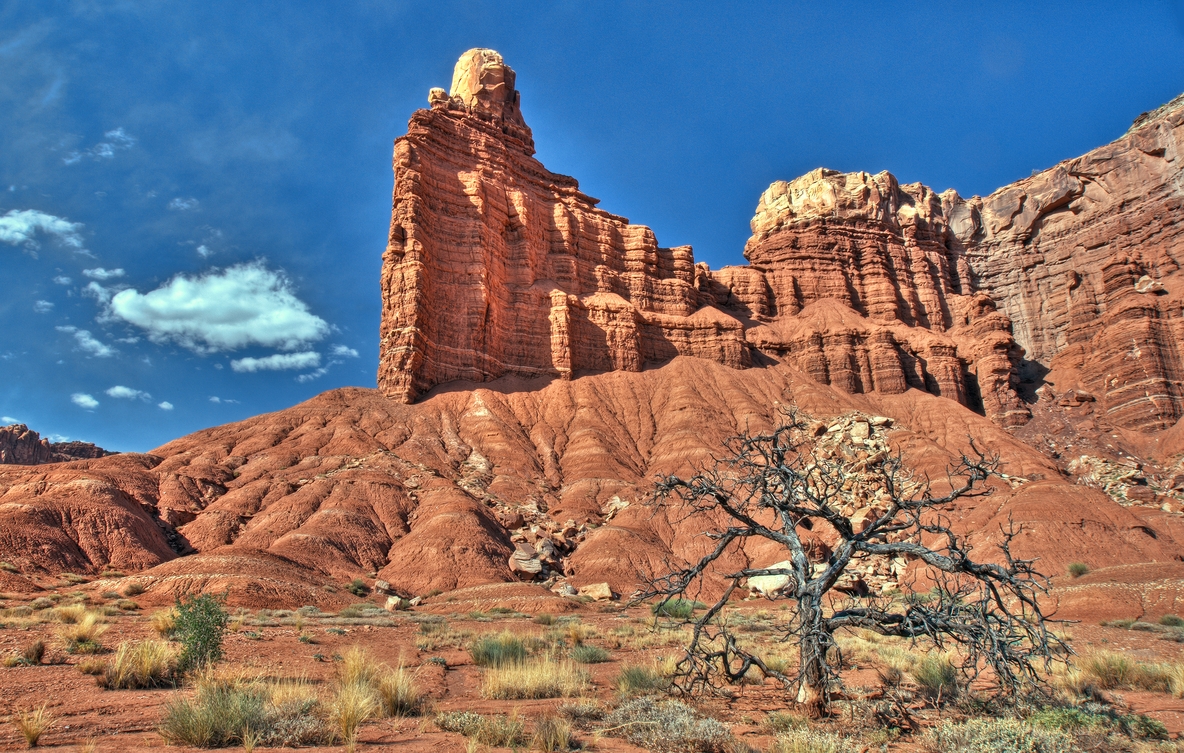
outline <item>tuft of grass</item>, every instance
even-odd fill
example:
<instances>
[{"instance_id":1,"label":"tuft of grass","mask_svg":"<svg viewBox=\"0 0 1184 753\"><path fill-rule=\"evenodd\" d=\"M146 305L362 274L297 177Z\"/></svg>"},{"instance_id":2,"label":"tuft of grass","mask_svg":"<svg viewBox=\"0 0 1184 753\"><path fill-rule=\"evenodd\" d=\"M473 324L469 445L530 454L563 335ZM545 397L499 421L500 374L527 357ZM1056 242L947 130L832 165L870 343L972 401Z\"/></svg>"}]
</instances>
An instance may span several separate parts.
<instances>
[{"instance_id":1,"label":"tuft of grass","mask_svg":"<svg viewBox=\"0 0 1184 753\"><path fill-rule=\"evenodd\" d=\"M1067 573L1073 578L1078 578L1083 576L1091 570L1088 565L1082 562L1072 562L1067 567Z\"/></svg>"},{"instance_id":2,"label":"tuft of grass","mask_svg":"<svg viewBox=\"0 0 1184 753\"><path fill-rule=\"evenodd\" d=\"M4 657L3 666L7 667L26 666L34 666L40 664L45 654L45 643L39 639L32 642L18 653Z\"/></svg>"},{"instance_id":3,"label":"tuft of grass","mask_svg":"<svg viewBox=\"0 0 1184 753\"><path fill-rule=\"evenodd\" d=\"M355 683L338 685L329 706L329 718L335 733L340 737L348 751L352 753L356 745L359 726L364 722L377 714L379 710L379 702L371 686Z\"/></svg>"},{"instance_id":4,"label":"tuft of grass","mask_svg":"<svg viewBox=\"0 0 1184 753\"><path fill-rule=\"evenodd\" d=\"M613 684L618 694L623 697L629 697L652 694L663 691L668 687L668 681L657 671L651 667L643 665L629 665L622 667Z\"/></svg>"},{"instance_id":5,"label":"tuft of grass","mask_svg":"<svg viewBox=\"0 0 1184 753\"><path fill-rule=\"evenodd\" d=\"M76 624L85 616L87 609L85 605L81 604L74 604L68 606L58 607L53 610L54 619L60 623L65 624Z\"/></svg>"},{"instance_id":6,"label":"tuft of grass","mask_svg":"<svg viewBox=\"0 0 1184 753\"><path fill-rule=\"evenodd\" d=\"M396 717L417 715L421 710L425 699L415 680L414 675L400 662L397 668L383 672L375 679L374 688L379 699L382 715Z\"/></svg>"},{"instance_id":7,"label":"tuft of grass","mask_svg":"<svg viewBox=\"0 0 1184 753\"><path fill-rule=\"evenodd\" d=\"M950 699L958 695L958 677L957 668L947 655L925 655L911 668L910 673L921 691L926 695L932 698Z\"/></svg>"},{"instance_id":8,"label":"tuft of grass","mask_svg":"<svg viewBox=\"0 0 1184 753\"><path fill-rule=\"evenodd\" d=\"M556 661L550 658L541 658L517 664L507 664L488 668L483 679L482 693L485 698L506 700L551 698L579 696L590 688L590 676L571 661Z\"/></svg>"},{"instance_id":9,"label":"tuft of grass","mask_svg":"<svg viewBox=\"0 0 1184 753\"><path fill-rule=\"evenodd\" d=\"M510 664L523 662L527 656L527 649L522 639L507 631L498 635L488 634L481 636L469 646L469 652L476 665L486 667L500 667Z\"/></svg>"},{"instance_id":10,"label":"tuft of grass","mask_svg":"<svg viewBox=\"0 0 1184 753\"><path fill-rule=\"evenodd\" d=\"M571 658L578 663L585 664L602 663L610 660L610 656L609 652L601 648L586 644L575 646L571 652Z\"/></svg>"},{"instance_id":11,"label":"tuft of grass","mask_svg":"<svg viewBox=\"0 0 1184 753\"><path fill-rule=\"evenodd\" d=\"M380 669L373 657L367 650L358 645L355 645L346 650L337 669L337 679L340 685L350 685L371 686L377 677Z\"/></svg>"},{"instance_id":12,"label":"tuft of grass","mask_svg":"<svg viewBox=\"0 0 1184 753\"><path fill-rule=\"evenodd\" d=\"M532 749L544 753L557 753L570 750L573 740L571 723L559 716L547 715L537 721L531 743Z\"/></svg>"},{"instance_id":13,"label":"tuft of grass","mask_svg":"<svg viewBox=\"0 0 1184 753\"><path fill-rule=\"evenodd\" d=\"M242 742L249 737L257 744L269 747L292 747L326 742L325 724L320 720L316 694L304 680L284 680L267 683L237 679L224 679L207 670L197 678L197 691L192 699L179 699L169 704L159 731L167 742L184 744L196 747L223 747Z\"/></svg>"},{"instance_id":14,"label":"tuft of grass","mask_svg":"<svg viewBox=\"0 0 1184 753\"><path fill-rule=\"evenodd\" d=\"M809 722L805 716L792 712L770 712L764 719L762 725L765 729L772 733L783 733L808 728Z\"/></svg>"},{"instance_id":15,"label":"tuft of grass","mask_svg":"<svg viewBox=\"0 0 1184 753\"><path fill-rule=\"evenodd\" d=\"M169 686L176 683L178 661L177 652L165 642L153 640L134 643L121 643L110 663L106 665L102 674L98 676L97 682L99 686L109 690L153 688Z\"/></svg>"},{"instance_id":16,"label":"tuft of grass","mask_svg":"<svg viewBox=\"0 0 1184 753\"><path fill-rule=\"evenodd\" d=\"M107 668L107 664L106 660L95 657L87 657L81 661L76 665L78 669L82 674L94 676L98 676L103 674Z\"/></svg>"},{"instance_id":17,"label":"tuft of grass","mask_svg":"<svg viewBox=\"0 0 1184 753\"><path fill-rule=\"evenodd\" d=\"M801 727L788 730L778 736L768 753L854 753L861 747L853 745L850 740L834 733Z\"/></svg>"},{"instance_id":18,"label":"tuft of grass","mask_svg":"<svg viewBox=\"0 0 1184 753\"><path fill-rule=\"evenodd\" d=\"M435 719L436 726L443 731L458 733L471 739L473 743L498 747L509 747L516 748L526 743L525 724L515 716L486 716L469 711L441 713Z\"/></svg>"},{"instance_id":19,"label":"tuft of grass","mask_svg":"<svg viewBox=\"0 0 1184 753\"><path fill-rule=\"evenodd\" d=\"M5 561L0 561L0 569L6 572L15 573L19 573L19 568L9 562Z\"/></svg>"},{"instance_id":20,"label":"tuft of grass","mask_svg":"<svg viewBox=\"0 0 1184 753\"><path fill-rule=\"evenodd\" d=\"M141 583L137 581L133 581L128 583L123 587L122 592L124 596L129 598L143 594L146 590L145 586Z\"/></svg>"},{"instance_id":21,"label":"tuft of grass","mask_svg":"<svg viewBox=\"0 0 1184 753\"><path fill-rule=\"evenodd\" d=\"M1074 753L1080 749L1075 739L1064 731L1037 727L1025 722L1013 719L978 718L959 723L946 722L927 731L921 739L926 749L938 753Z\"/></svg>"},{"instance_id":22,"label":"tuft of grass","mask_svg":"<svg viewBox=\"0 0 1184 753\"><path fill-rule=\"evenodd\" d=\"M1184 627L1184 619L1174 614L1165 614L1158 619L1158 624L1169 627Z\"/></svg>"},{"instance_id":23,"label":"tuft of grass","mask_svg":"<svg viewBox=\"0 0 1184 753\"><path fill-rule=\"evenodd\" d=\"M45 732L56 723L55 719L47 710L47 704L43 703L40 707L34 709L18 710L14 719L15 725L29 748L37 747L38 743Z\"/></svg>"},{"instance_id":24,"label":"tuft of grass","mask_svg":"<svg viewBox=\"0 0 1184 753\"><path fill-rule=\"evenodd\" d=\"M163 639L171 639L174 635L176 631L176 622L178 613L175 607L154 612L150 618L150 623L153 630Z\"/></svg>"},{"instance_id":25,"label":"tuft of grass","mask_svg":"<svg viewBox=\"0 0 1184 753\"><path fill-rule=\"evenodd\" d=\"M664 753L716 753L733 739L726 726L713 718L701 716L690 707L676 700L658 700L654 698L641 698L625 703L606 717L607 734L620 737L646 750Z\"/></svg>"},{"instance_id":26,"label":"tuft of grass","mask_svg":"<svg viewBox=\"0 0 1184 753\"><path fill-rule=\"evenodd\" d=\"M706 607L704 603L692 600L678 598L674 598L657 603L651 607L651 612L656 616L662 616L679 619L687 619L691 617L696 609L702 609Z\"/></svg>"},{"instance_id":27,"label":"tuft of grass","mask_svg":"<svg viewBox=\"0 0 1184 753\"><path fill-rule=\"evenodd\" d=\"M58 631L59 637L66 643L67 651L76 654L92 654L101 651L102 647L98 640L107 630L109 626L105 625L101 614L93 611L87 611L73 623L64 624Z\"/></svg>"},{"instance_id":28,"label":"tuft of grass","mask_svg":"<svg viewBox=\"0 0 1184 753\"><path fill-rule=\"evenodd\" d=\"M533 622L540 625L549 626L553 625L556 621L556 615L549 613L541 613L534 616Z\"/></svg>"}]
</instances>

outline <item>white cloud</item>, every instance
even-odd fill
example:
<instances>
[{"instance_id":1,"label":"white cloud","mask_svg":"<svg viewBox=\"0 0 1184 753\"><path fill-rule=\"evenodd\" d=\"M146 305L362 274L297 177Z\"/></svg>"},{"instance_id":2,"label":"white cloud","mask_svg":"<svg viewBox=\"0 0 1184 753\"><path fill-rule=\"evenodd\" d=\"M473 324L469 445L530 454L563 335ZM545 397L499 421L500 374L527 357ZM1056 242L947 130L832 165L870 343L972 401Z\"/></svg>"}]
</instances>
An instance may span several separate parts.
<instances>
[{"instance_id":1,"label":"white cloud","mask_svg":"<svg viewBox=\"0 0 1184 753\"><path fill-rule=\"evenodd\" d=\"M92 281L85 286L81 291L83 296L92 297L104 305L108 305L113 294L112 289L102 286L97 281Z\"/></svg>"},{"instance_id":2,"label":"white cloud","mask_svg":"<svg viewBox=\"0 0 1184 753\"><path fill-rule=\"evenodd\" d=\"M229 351L252 345L292 350L323 338L330 329L325 321L309 312L308 307L293 294L290 283L281 272L269 270L260 261L213 271L199 277L176 276L163 286L144 295L130 288L115 294L110 301L110 314L145 330L152 341L159 343L171 341L199 353Z\"/></svg>"},{"instance_id":3,"label":"white cloud","mask_svg":"<svg viewBox=\"0 0 1184 753\"><path fill-rule=\"evenodd\" d=\"M0 423L7 425L17 424L22 422L15 418L8 416L0 416Z\"/></svg>"},{"instance_id":4,"label":"white cloud","mask_svg":"<svg viewBox=\"0 0 1184 753\"><path fill-rule=\"evenodd\" d=\"M107 395L114 398L125 399L140 399L148 402L152 397L149 393L119 385L116 385L105 391Z\"/></svg>"},{"instance_id":5,"label":"white cloud","mask_svg":"<svg viewBox=\"0 0 1184 753\"><path fill-rule=\"evenodd\" d=\"M340 363L337 361L332 361L330 364L305 374L302 374L296 377L296 381L300 383L306 383L319 378L328 372L329 368L329 365Z\"/></svg>"},{"instance_id":6,"label":"white cloud","mask_svg":"<svg viewBox=\"0 0 1184 753\"><path fill-rule=\"evenodd\" d=\"M355 349L342 345L334 345L331 350L331 355L339 357L344 357L357 358L359 354Z\"/></svg>"},{"instance_id":7,"label":"white cloud","mask_svg":"<svg viewBox=\"0 0 1184 753\"><path fill-rule=\"evenodd\" d=\"M60 285L70 285L73 279L68 276L60 275L53 278L53 282Z\"/></svg>"},{"instance_id":8,"label":"white cloud","mask_svg":"<svg viewBox=\"0 0 1184 753\"><path fill-rule=\"evenodd\" d=\"M114 355L117 351L94 338L88 330L80 330L73 326L57 326L56 330L66 333L73 334L79 349L96 357L106 358Z\"/></svg>"},{"instance_id":9,"label":"white cloud","mask_svg":"<svg viewBox=\"0 0 1184 753\"><path fill-rule=\"evenodd\" d=\"M197 209L199 205L198 199L192 198L184 199L180 197L176 197L171 200L167 206L168 210L181 211L188 211Z\"/></svg>"},{"instance_id":10,"label":"white cloud","mask_svg":"<svg viewBox=\"0 0 1184 753\"><path fill-rule=\"evenodd\" d=\"M74 150L68 153L62 160L64 164L69 165L78 164L84 157L94 160L108 160L114 158L116 151L130 149L137 143L137 139L125 131L122 126L104 133L106 141L98 143L91 147L82 151Z\"/></svg>"},{"instance_id":11,"label":"white cloud","mask_svg":"<svg viewBox=\"0 0 1184 753\"><path fill-rule=\"evenodd\" d=\"M11 210L0 218L0 241L12 245L21 245L31 252L35 252L40 246L36 236L40 235L49 236L62 245L82 253L87 253L80 232L84 226L80 223L72 223L65 219L35 210Z\"/></svg>"},{"instance_id":12,"label":"white cloud","mask_svg":"<svg viewBox=\"0 0 1184 753\"><path fill-rule=\"evenodd\" d=\"M122 126L109 131L104 134L106 139L118 148L130 148L137 143L137 139L126 132Z\"/></svg>"},{"instance_id":13,"label":"white cloud","mask_svg":"<svg viewBox=\"0 0 1184 753\"><path fill-rule=\"evenodd\" d=\"M33 310L37 313L49 313L55 307L53 302L42 300L36 300L33 306Z\"/></svg>"},{"instance_id":14,"label":"white cloud","mask_svg":"<svg viewBox=\"0 0 1184 753\"><path fill-rule=\"evenodd\" d=\"M216 396L212 396L208 399L211 403L220 404L236 404L240 402L237 400L221 398Z\"/></svg>"},{"instance_id":15,"label":"white cloud","mask_svg":"<svg viewBox=\"0 0 1184 753\"><path fill-rule=\"evenodd\" d=\"M97 268L83 270L83 274L91 279L104 281L125 276L125 271L121 268L109 270L99 267Z\"/></svg>"},{"instance_id":16,"label":"white cloud","mask_svg":"<svg viewBox=\"0 0 1184 753\"><path fill-rule=\"evenodd\" d=\"M161 410L170 411L174 409L174 407L171 403L167 401L162 402L157 405Z\"/></svg>"},{"instance_id":17,"label":"white cloud","mask_svg":"<svg viewBox=\"0 0 1184 753\"><path fill-rule=\"evenodd\" d=\"M76 405L85 409L93 409L99 406L99 402L89 394L81 393L73 393L71 396L71 401Z\"/></svg>"},{"instance_id":18,"label":"white cloud","mask_svg":"<svg viewBox=\"0 0 1184 753\"><path fill-rule=\"evenodd\" d=\"M197 253L203 258L207 258L213 253L211 249L204 244L200 244L196 249Z\"/></svg>"},{"instance_id":19,"label":"white cloud","mask_svg":"<svg viewBox=\"0 0 1184 753\"><path fill-rule=\"evenodd\" d=\"M313 351L287 354L275 354L262 358L255 358L249 357L231 361L231 367L236 372L245 372L250 373L265 370L281 370L314 368L320 364L320 354Z\"/></svg>"}]
</instances>

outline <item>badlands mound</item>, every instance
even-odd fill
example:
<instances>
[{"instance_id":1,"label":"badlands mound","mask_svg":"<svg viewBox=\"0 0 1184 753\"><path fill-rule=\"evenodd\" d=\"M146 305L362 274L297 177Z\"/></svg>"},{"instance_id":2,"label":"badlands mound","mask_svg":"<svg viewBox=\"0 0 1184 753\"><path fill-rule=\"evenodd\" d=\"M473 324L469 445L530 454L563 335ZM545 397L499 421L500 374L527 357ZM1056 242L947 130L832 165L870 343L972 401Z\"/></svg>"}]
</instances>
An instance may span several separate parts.
<instances>
[{"instance_id":1,"label":"badlands mound","mask_svg":"<svg viewBox=\"0 0 1184 753\"><path fill-rule=\"evenodd\" d=\"M197 432L142 455L127 454L43 465L0 466L0 557L17 571L0 573L4 590L30 590L57 573L128 572L160 602L189 590L228 591L232 602L250 606L341 605L351 600L341 585L358 577L409 597L508 601L522 611L557 611L575 589L602 584L627 596L646 578L706 551L700 522L644 504L657 475L691 471L718 456L726 437L770 428L791 404L818 419L832 449L859 459L881 449L900 452L913 470L939 480L970 440L1001 456L1005 473L989 495L961 501L947 513L980 551L989 552L1009 518L1025 527L1014 550L1058 578L1062 616L1131 617L1175 612L1184 565L1183 357L1184 317L1184 194L1178 145L1184 135L1184 99L1144 115L1119 140L980 198L899 182L891 175L818 171L773 185L759 198L743 265L711 270L688 247L660 248L651 229L604 211L569 177L550 173L535 157L512 71L492 50L472 50L458 62L450 92L435 88L395 144L393 213L381 280L383 303L378 389L336 389L287 410ZM916 574L907 565L864 574L874 587L889 587ZM756 546L723 566L766 565L783 557ZM1075 581L1061 575L1070 562L1085 562L1094 572Z\"/></svg>"}]
</instances>

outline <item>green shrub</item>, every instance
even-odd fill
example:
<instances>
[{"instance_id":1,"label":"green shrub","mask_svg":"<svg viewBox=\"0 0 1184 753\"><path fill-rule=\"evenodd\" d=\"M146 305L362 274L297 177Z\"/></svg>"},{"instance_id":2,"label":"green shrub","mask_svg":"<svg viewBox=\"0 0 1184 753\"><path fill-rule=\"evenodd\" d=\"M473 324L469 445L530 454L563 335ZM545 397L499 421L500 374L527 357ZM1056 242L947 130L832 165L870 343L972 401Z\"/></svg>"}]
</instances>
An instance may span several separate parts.
<instances>
[{"instance_id":1,"label":"green shrub","mask_svg":"<svg viewBox=\"0 0 1184 753\"><path fill-rule=\"evenodd\" d=\"M620 737L648 751L663 753L714 753L722 750L732 739L727 727L715 719L701 716L690 707L678 701L642 698L625 703L606 717L605 722L609 735Z\"/></svg>"},{"instance_id":2,"label":"green shrub","mask_svg":"<svg viewBox=\"0 0 1184 753\"><path fill-rule=\"evenodd\" d=\"M1161 625L1169 627L1184 627L1184 619L1174 614L1165 614L1159 618L1158 623Z\"/></svg>"},{"instance_id":3,"label":"green shrub","mask_svg":"<svg viewBox=\"0 0 1184 753\"><path fill-rule=\"evenodd\" d=\"M1083 576L1091 570L1087 564L1080 562L1072 562L1067 567L1067 571L1070 576L1074 578L1078 578Z\"/></svg>"},{"instance_id":4,"label":"green shrub","mask_svg":"<svg viewBox=\"0 0 1184 753\"><path fill-rule=\"evenodd\" d=\"M276 684L269 687L258 683L243 685L215 682L202 682L192 700L180 699L168 704L160 732L167 742L205 748L224 747L242 743L245 736L266 747L291 747L326 742L327 736L323 722L318 718L315 694L308 692L297 683Z\"/></svg>"},{"instance_id":5,"label":"green shrub","mask_svg":"<svg viewBox=\"0 0 1184 753\"><path fill-rule=\"evenodd\" d=\"M957 679L957 668L946 655L927 655L914 665L910 672L922 692L931 697L952 698L957 695L958 690Z\"/></svg>"},{"instance_id":6,"label":"green shrub","mask_svg":"<svg viewBox=\"0 0 1184 753\"><path fill-rule=\"evenodd\" d=\"M763 722L762 726L772 733L782 733L806 728L810 725L807 718L799 714L792 712L772 712L767 714Z\"/></svg>"},{"instance_id":7,"label":"green shrub","mask_svg":"<svg viewBox=\"0 0 1184 753\"><path fill-rule=\"evenodd\" d=\"M680 619L687 619L691 617L696 609L701 609L707 607L704 603L687 599L675 598L660 602L652 606L651 610L654 615Z\"/></svg>"},{"instance_id":8,"label":"green shrub","mask_svg":"<svg viewBox=\"0 0 1184 753\"><path fill-rule=\"evenodd\" d=\"M222 656L222 644L227 628L228 616L219 598L208 594L178 600L175 606L176 612L173 636L182 646L177 665L182 672L220 660Z\"/></svg>"},{"instance_id":9,"label":"green shrub","mask_svg":"<svg viewBox=\"0 0 1184 753\"><path fill-rule=\"evenodd\" d=\"M926 732L922 740L928 749L937 753L1074 753L1080 749L1074 738L1059 729L1043 729L1015 719L988 719L974 719L958 724L947 722Z\"/></svg>"},{"instance_id":10,"label":"green shrub","mask_svg":"<svg viewBox=\"0 0 1184 753\"><path fill-rule=\"evenodd\" d=\"M363 580L359 578L355 578L344 587L352 594L359 597L364 597L369 594L370 590L366 585Z\"/></svg>"},{"instance_id":11,"label":"green shrub","mask_svg":"<svg viewBox=\"0 0 1184 753\"><path fill-rule=\"evenodd\" d=\"M475 664L486 667L496 667L514 663L520 663L526 659L527 651L524 642L516 636L508 632L504 632L499 635L488 634L480 637L470 645L469 652Z\"/></svg>"},{"instance_id":12,"label":"green shrub","mask_svg":"<svg viewBox=\"0 0 1184 753\"><path fill-rule=\"evenodd\" d=\"M583 644L574 647L571 652L571 657L574 661L585 664L600 663L609 661L610 657L609 652L601 648L587 644Z\"/></svg>"},{"instance_id":13,"label":"green shrub","mask_svg":"<svg viewBox=\"0 0 1184 753\"><path fill-rule=\"evenodd\" d=\"M649 694L664 691L668 685L668 681L658 672L654 668L642 665L623 666L614 682L614 686L619 694L626 697Z\"/></svg>"}]
</instances>

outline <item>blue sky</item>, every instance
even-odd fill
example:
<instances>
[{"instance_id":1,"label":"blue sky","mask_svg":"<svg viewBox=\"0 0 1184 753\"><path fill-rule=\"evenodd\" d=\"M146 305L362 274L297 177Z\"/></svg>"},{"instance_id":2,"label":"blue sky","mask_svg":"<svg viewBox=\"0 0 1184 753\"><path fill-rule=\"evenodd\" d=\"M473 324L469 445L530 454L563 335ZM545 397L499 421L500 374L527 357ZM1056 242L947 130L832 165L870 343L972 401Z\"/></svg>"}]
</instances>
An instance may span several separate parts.
<instances>
[{"instance_id":1,"label":"blue sky","mask_svg":"<svg viewBox=\"0 0 1184 753\"><path fill-rule=\"evenodd\" d=\"M574 175L608 210L653 227L663 245L691 244L712 267L739 262L758 194L773 180L790 179L816 167L893 172L900 179L979 195L1120 136L1134 117L1184 91L1184 7L1180 2L959 4L747 3L727 11L719 3L207 2L17 2L0 4L0 419L23 421L44 434L93 441L110 449L143 451L197 429L284 408L335 386L375 386L379 308L378 274L389 219L391 143L433 86L447 87L458 54L476 45L498 49L514 69L541 160L553 171Z\"/></svg>"}]
</instances>

